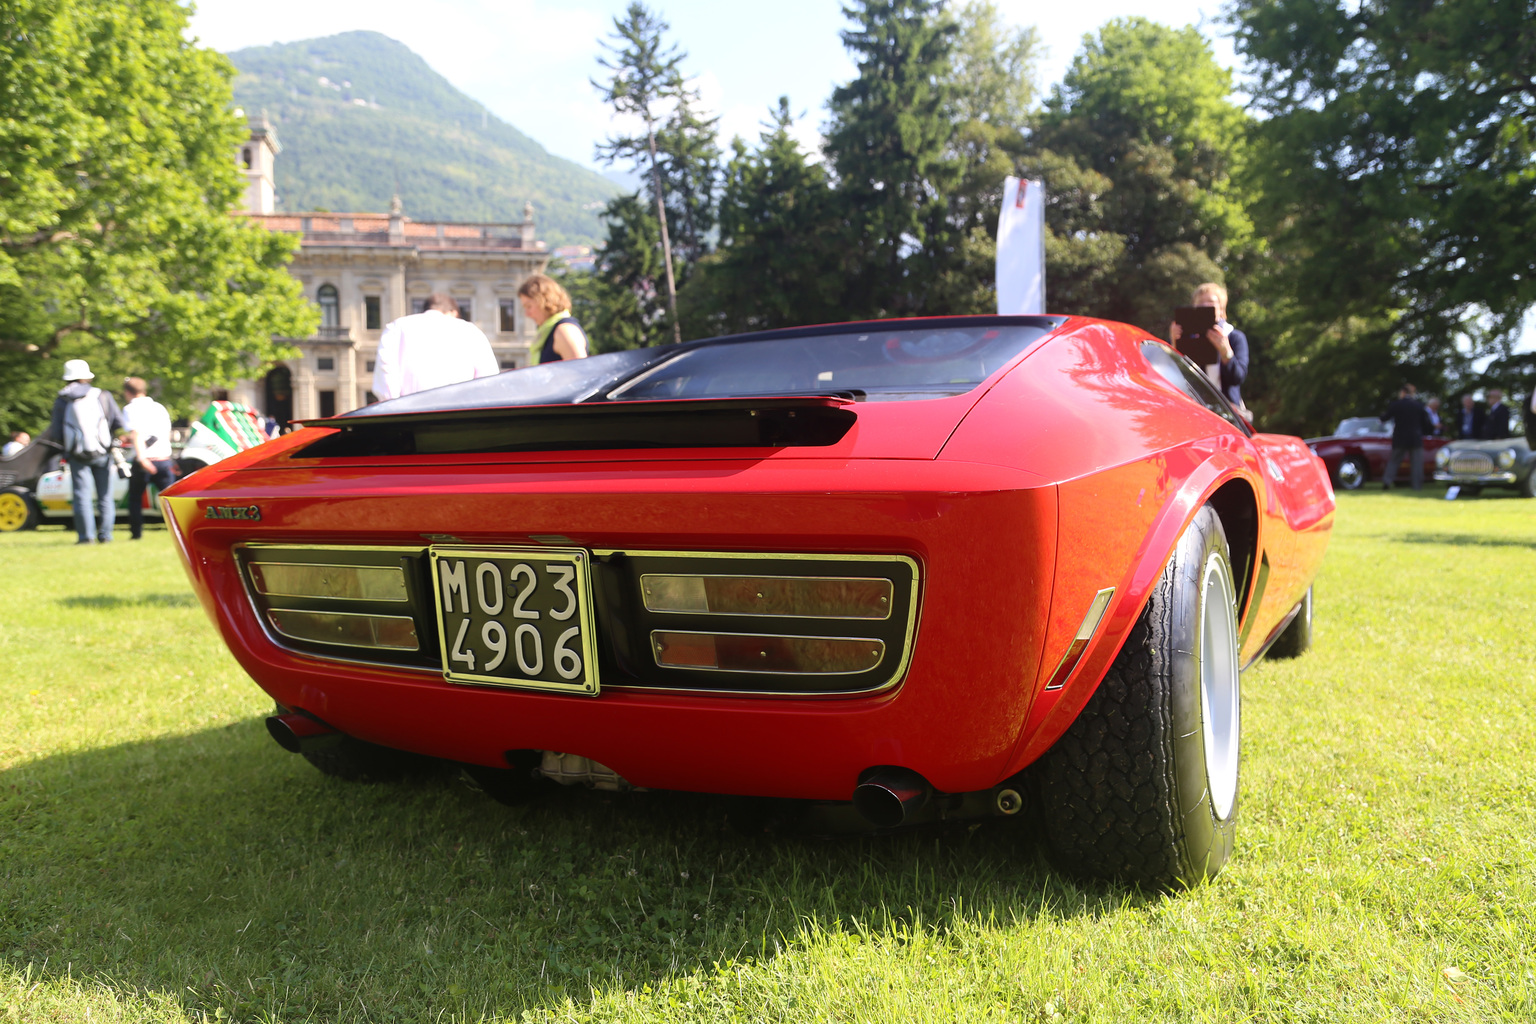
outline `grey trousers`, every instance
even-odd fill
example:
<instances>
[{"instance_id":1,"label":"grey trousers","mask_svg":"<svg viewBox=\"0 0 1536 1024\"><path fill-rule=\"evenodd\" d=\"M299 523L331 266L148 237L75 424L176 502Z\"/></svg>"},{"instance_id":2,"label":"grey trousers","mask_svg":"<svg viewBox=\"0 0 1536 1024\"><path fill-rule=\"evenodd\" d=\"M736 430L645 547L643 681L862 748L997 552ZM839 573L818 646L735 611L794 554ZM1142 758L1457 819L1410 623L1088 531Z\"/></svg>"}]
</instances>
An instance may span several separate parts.
<instances>
[{"instance_id":1,"label":"grey trousers","mask_svg":"<svg viewBox=\"0 0 1536 1024\"><path fill-rule=\"evenodd\" d=\"M1392 447L1384 476L1384 484L1389 487L1394 486L1399 460L1406 458L1410 462L1410 477L1413 489L1422 489L1424 476L1422 445L1411 448Z\"/></svg>"}]
</instances>

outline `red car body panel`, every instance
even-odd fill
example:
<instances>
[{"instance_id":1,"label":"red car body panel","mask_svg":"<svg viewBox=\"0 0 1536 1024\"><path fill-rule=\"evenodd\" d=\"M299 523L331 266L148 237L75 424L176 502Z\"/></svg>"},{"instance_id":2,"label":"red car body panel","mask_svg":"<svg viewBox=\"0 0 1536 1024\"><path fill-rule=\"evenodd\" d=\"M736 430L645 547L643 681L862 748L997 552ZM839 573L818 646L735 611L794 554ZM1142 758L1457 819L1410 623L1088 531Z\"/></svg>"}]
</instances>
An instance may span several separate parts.
<instances>
[{"instance_id":1,"label":"red car body panel","mask_svg":"<svg viewBox=\"0 0 1536 1024\"><path fill-rule=\"evenodd\" d=\"M308 460L300 449L330 428L311 428L227 460L176 485L164 498L195 589L240 663L280 704L303 709L363 740L463 762L502 767L508 749L561 750L599 761L639 787L846 801L861 772L877 764L909 767L945 793L986 789L1029 765L1061 735L1101 681L1189 519L1219 489L1250 503L1254 525L1243 556L1267 566L1266 582L1247 574L1243 658L1253 658L1302 597L1320 565L1333 515L1332 491L1320 461L1298 439L1246 434L1165 382L1140 352L1148 336L1125 326L1073 318L975 389L950 399L850 404L858 423L830 447L568 452ZM259 620L234 557L234 545L258 540L316 544L425 546L435 534L472 544L525 545L552 534L584 549L905 555L920 565L919 611L909 667L891 690L856 696L743 697L605 685L597 698L452 684L430 671L343 662L279 647ZM1045 690L1097 591L1116 588L1102 625L1061 689ZM260 508L260 522L206 518L208 505Z\"/></svg>"}]
</instances>

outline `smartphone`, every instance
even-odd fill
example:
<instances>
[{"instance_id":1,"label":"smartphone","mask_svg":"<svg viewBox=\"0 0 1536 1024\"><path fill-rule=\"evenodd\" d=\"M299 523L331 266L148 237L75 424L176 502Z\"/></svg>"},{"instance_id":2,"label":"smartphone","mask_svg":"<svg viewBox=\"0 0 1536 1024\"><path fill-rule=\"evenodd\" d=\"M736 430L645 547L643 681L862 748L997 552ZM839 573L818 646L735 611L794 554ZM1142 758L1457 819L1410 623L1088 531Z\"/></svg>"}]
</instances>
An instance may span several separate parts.
<instances>
[{"instance_id":1,"label":"smartphone","mask_svg":"<svg viewBox=\"0 0 1536 1024\"><path fill-rule=\"evenodd\" d=\"M1176 308L1174 318L1179 328L1180 335L1175 347L1198 364L1203 366L1218 362L1220 357L1217 348L1206 336L1208 331L1216 326L1216 309L1211 306L1189 306Z\"/></svg>"}]
</instances>

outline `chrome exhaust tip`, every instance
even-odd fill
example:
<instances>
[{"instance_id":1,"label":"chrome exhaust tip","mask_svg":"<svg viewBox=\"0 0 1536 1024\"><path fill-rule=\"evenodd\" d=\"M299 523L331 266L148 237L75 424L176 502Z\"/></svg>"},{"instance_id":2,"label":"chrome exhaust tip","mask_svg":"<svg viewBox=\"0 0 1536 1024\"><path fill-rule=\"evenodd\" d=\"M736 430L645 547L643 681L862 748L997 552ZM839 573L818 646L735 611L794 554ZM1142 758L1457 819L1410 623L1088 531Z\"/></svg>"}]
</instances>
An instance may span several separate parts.
<instances>
[{"instance_id":1,"label":"chrome exhaust tip","mask_svg":"<svg viewBox=\"0 0 1536 1024\"><path fill-rule=\"evenodd\" d=\"M885 766L870 769L862 774L853 794L853 806L865 820L880 828L895 828L910 819L927 804L932 794L932 787L922 776L912 770L896 767Z\"/></svg>"},{"instance_id":2,"label":"chrome exhaust tip","mask_svg":"<svg viewBox=\"0 0 1536 1024\"><path fill-rule=\"evenodd\" d=\"M265 721L270 735L282 748L292 753L300 753L306 749L340 736L339 731L311 716L300 712L289 712L270 716Z\"/></svg>"}]
</instances>

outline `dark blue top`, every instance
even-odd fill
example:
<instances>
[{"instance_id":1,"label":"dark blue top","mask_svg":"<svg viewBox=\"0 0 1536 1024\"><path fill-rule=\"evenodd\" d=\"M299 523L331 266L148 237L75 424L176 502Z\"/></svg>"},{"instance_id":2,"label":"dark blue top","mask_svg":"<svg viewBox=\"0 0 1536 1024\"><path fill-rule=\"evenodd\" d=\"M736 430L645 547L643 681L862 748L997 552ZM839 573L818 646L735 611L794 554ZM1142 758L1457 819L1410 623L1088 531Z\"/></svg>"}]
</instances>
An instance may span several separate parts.
<instances>
[{"instance_id":1,"label":"dark blue top","mask_svg":"<svg viewBox=\"0 0 1536 1024\"><path fill-rule=\"evenodd\" d=\"M1233 351L1233 358L1221 364L1220 371L1221 390L1231 403L1236 406L1241 406L1242 402L1240 388L1248 373L1250 358L1249 344L1245 334L1241 330L1234 328L1227 337Z\"/></svg>"},{"instance_id":2,"label":"dark blue top","mask_svg":"<svg viewBox=\"0 0 1536 1024\"><path fill-rule=\"evenodd\" d=\"M1408 397L1397 397L1390 402L1382 419L1391 423L1393 428L1391 445L1393 449L1409 449L1421 447L1423 443L1423 435L1428 424L1428 416L1426 408L1416 399Z\"/></svg>"}]
</instances>

